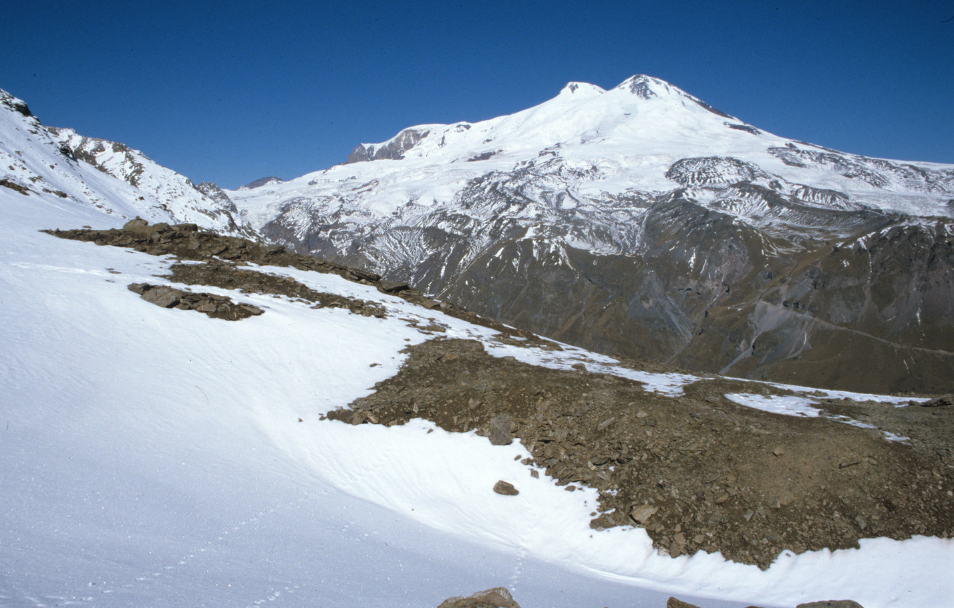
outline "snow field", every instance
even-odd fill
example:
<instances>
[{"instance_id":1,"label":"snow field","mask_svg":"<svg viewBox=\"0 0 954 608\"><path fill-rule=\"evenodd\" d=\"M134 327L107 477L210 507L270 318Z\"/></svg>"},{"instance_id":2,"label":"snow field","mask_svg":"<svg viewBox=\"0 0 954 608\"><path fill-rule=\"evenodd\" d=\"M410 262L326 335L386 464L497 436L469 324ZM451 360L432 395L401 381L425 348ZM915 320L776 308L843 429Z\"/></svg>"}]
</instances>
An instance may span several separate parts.
<instances>
[{"instance_id":1,"label":"snow field","mask_svg":"<svg viewBox=\"0 0 954 608\"><path fill-rule=\"evenodd\" d=\"M37 232L37 228L118 225L119 221L56 199L0 192L0 322L2 403L0 533L0 605L254 605L265 602L436 606L443 598L498 585L508 586L523 607L590 604L662 607L668 594L706 606L791 606L800 601L850 597L867 606L946 605L954 587L944 574L954 552L951 540L863 540L861 550L783 556L766 572L706 554L674 559L656 554L644 530L616 528L595 533L587 524L597 496L591 489L570 493L513 460L528 455L520 444L496 448L474 434L450 434L421 419L400 428L318 421L318 415L369 393L374 384L396 373L404 357L401 348L430 339L400 319L433 319L447 326L446 336L481 339L492 354L563 368L583 360L592 372L631 374L604 357L568 347L562 353L508 346L493 340L493 333L333 276L276 268L316 289L385 302L388 319L363 318L339 309L316 310L290 300L199 287L265 308L262 316L233 323L186 311L160 309L125 289L132 282L156 282L169 261L121 249L61 240ZM643 374L649 389L675 395L692 376ZM491 491L498 478L514 483L521 495L506 498Z\"/></svg>"}]
</instances>

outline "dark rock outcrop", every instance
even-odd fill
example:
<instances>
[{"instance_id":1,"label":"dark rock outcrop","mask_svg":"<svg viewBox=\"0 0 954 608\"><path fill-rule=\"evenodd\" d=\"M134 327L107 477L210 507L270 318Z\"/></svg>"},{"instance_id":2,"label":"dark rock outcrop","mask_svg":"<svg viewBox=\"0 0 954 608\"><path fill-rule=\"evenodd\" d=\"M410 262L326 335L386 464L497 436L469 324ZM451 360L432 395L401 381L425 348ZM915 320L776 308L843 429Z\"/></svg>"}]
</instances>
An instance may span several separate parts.
<instances>
[{"instance_id":1,"label":"dark rock outcrop","mask_svg":"<svg viewBox=\"0 0 954 608\"><path fill-rule=\"evenodd\" d=\"M476 593L468 597L453 597L446 600L439 605L438 608L520 608L519 604L513 600L512 596L506 588L498 587Z\"/></svg>"}]
</instances>

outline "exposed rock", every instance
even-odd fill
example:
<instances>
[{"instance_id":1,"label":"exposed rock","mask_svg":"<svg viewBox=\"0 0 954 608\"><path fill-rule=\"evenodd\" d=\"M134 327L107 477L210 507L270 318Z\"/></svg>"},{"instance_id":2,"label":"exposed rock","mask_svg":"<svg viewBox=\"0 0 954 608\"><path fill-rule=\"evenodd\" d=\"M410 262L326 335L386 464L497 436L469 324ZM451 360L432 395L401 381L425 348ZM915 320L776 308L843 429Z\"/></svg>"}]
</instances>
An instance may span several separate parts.
<instances>
[{"instance_id":1,"label":"exposed rock","mask_svg":"<svg viewBox=\"0 0 954 608\"><path fill-rule=\"evenodd\" d=\"M439 605L438 608L520 608L518 603L514 601L511 594L506 588L498 587L476 593L468 597L453 597L446 600Z\"/></svg>"},{"instance_id":2,"label":"exposed rock","mask_svg":"<svg viewBox=\"0 0 954 608\"><path fill-rule=\"evenodd\" d=\"M954 405L954 394L949 394L944 396L928 401L921 403L921 407L938 407Z\"/></svg>"},{"instance_id":3,"label":"exposed rock","mask_svg":"<svg viewBox=\"0 0 954 608\"><path fill-rule=\"evenodd\" d=\"M828 601L821 601L798 604L795 608L864 608L859 603L849 600L842 600L838 601L830 600Z\"/></svg>"},{"instance_id":4,"label":"exposed rock","mask_svg":"<svg viewBox=\"0 0 954 608\"><path fill-rule=\"evenodd\" d=\"M128 222L123 230L45 230L49 234L61 238L129 248L155 255L173 255L183 260L204 261L221 265L207 270L196 269L178 272L172 280L194 284L219 284L218 281L235 281L234 266L247 263L293 268L337 275L347 280L379 287L383 282L378 274L309 256L286 251L280 246L270 245L235 237L220 236L214 233L196 230L196 224L169 225L162 223L151 225L146 221L138 218ZM524 330L515 329L445 302L441 302L425 297L418 289L408 288L390 292L406 301L429 308L439 308L444 314L499 331L499 339L506 341L513 337L520 338L520 345L536 345L552 350L561 350L560 346ZM384 307L371 302L324 293L316 302L320 306L344 307L357 314L380 317L386 314ZM262 293L274 293L295 297L289 290L302 292L303 285L291 280L286 288L273 290L279 278L269 275L267 280L253 279L249 285L239 285L235 282L219 285L227 288L239 288ZM430 331L444 331L436 323ZM233 268L222 266L224 258ZM243 275L239 281L245 281L250 275Z\"/></svg>"},{"instance_id":5,"label":"exposed rock","mask_svg":"<svg viewBox=\"0 0 954 608\"><path fill-rule=\"evenodd\" d=\"M510 483L502 480L499 480L494 486L493 490L497 493L502 495L513 496L518 495L519 491Z\"/></svg>"},{"instance_id":6,"label":"exposed rock","mask_svg":"<svg viewBox=\"0 0 954 608\"><path fill-rule=\"evenodd\" d=\"M860 538L888 537L900 540L916 535L954 537L954 517L947 492L954 489L954 461L948 447L954 443L954 408L896 408L877 403L821 402L826 411L817 418L782 416L741 406L725 399L724 394L746 392L783 396L793 394L777 387L712 377L685 386L683 395L670 397L645 390L640 383L613 376L543 368L489 355L478 341L440 338L407 348L408 357L398 374L374 386L375 392L326 417L356 424L355 412L371 412L382 425L403 424L414 418L428 419L447 431L487 433L492 419L509 414L512 438L520 441L532 457L525 464L531 478L544 473L561 487L592 488L599 492L598 506L590 524L595 529L635 525L644 527L657 548L674 555L718 551L732 561L768 567L784 549L794 552L856 548ZM868 422L876 428L859 428L837 421L835 415ZM886 441L879 428L912 438L906 443ZM785 457L771 455L778 445L786 446ZM600 424L613 417L615 421L598 431Z\"/></svg>"},{"instance_id":7,"label":"exposed rock","mask_svg":"<svg viewBox=\"0 0 954 608\"><path fill-rule=\"evenodd\" d=\"M489 423L489 438L492 445L508 445L512 443L512 421L510 415L506 414L501 414L491 419Z\"/></svg>"},{"instance_id":8,"label":"exposed rock","mask_svg":"<svg viewBox=\"0 0 954 608\"><path fill-rule=\"evenodd\" d=\"M637 523L645 525L648 521L659 509L658 507L650 505L641 505L633 509L631 516Z\"/></svg>"},{"instance_id":9,"label":"exposed rock","mask_svg":"<svg viewBox=\"0 0 954 608\"><path fill-rule=\"evenodd\" d=\"M381 280L379 284L379 290L385 293L396 293L410 289L410 286L406 282L385 280Z\"/></svg>"},{"instance_id":10,"label":"exposed rock","mask_svg":"<svg viewBox=\"0 0 954 608\"><path fill-rule=\"evenodd\" d=\"M0 187L5 187L13 190L21 194L29 196L30 189L16 183L5 178L0 180Z\"/></svg>"},{"instance_id":11,"label":"exposed rock","mask_svg":"<svg viewBox=\"0 0 954 608\"><path fill-rule=\"evenodd\" d=\"M679 600L674 597L670 597L667 601L666 608L699 608L698 606Z\"/></svg>"},{"instance_id":12,"label":"exposed rock","mask_svg":"<svg viewBox=\"0 0 954 608\"><path fill-rule=\"evenodd\" d=\"M239 320L265 313L262 309L246 303L234 304L230 298L207 293L193 293L166 286L156 286L139 283L133 283L128 286L129 290L139 294L141 298L149 302L165 308L176 308L184 310L193 310L204 313L211 317L229 320Z\"/></svg>"},{"instance_id":13,"label":"exposed rock","mask_svg":"<svg viewBox=\"0 0 954 608\"><path fill-rule=\"evenodd\" d=\"M150 287L145 284L141 293L141 297L148 302L152 303L164 308L170 308L178 304L180 300L179 296L184 292L165 286Z\"/></svg>"}]
</instances>

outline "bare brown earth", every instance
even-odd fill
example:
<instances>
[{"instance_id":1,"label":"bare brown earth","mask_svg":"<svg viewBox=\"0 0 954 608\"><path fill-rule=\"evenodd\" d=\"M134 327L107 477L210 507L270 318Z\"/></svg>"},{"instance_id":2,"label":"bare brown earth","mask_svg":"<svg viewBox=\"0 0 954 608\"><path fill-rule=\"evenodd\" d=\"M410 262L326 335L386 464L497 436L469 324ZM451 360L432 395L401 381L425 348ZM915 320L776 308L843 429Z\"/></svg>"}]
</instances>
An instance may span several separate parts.
<instances>
[{"instance_id":1,"label":"bare brown earth","mask_svg":"<svg viewBox=\"0 0 954 608\"><path fill-rule=\"evenodd\" d=\"M344 307L354 313L369 316L380 316L384 314L383 308L370 302L315 291L292 279L246 268L250 263L265 266L285 267L336 275L353 282L376 287L380 291L463 320L519 337L536 345L545 342L528 331L516 330L450 304L429 298L405 283L385 280L374 273L287 251L282 246L268 245L242 238L224 236L201 230L194 224L150 224L142 219L129 221L122 229L96 230L88 228L69 230L44 230L50 235L66 239L127 248L157 256L173 256L182 261L200 261L206 264L174 264L170 269L171 275L163 278L192 285L207 285L253 293L264 293L302 299L315 303L317 307Z\"/></svg>"},{"instance_id":2,"label":"bare brown earth","mask_svg":"<svg viewBox=\"0 0 954 608\"><path fill-rule=\"evenodd\" d=\"M398 375L377 385L375 393L328 417L352 423L402 424L417 416L431 420L448 431L492 434L495 442L519 440L533 456L523 464L543 470L570 492L586 485L600 490L599 508L592 513L594 529L634 525L645 527L657 548L672 555L717 550L731 560L767 567L781 552L857 547L859 539L877 537L904 539L918 534L948 538L954 534L954 406L942 399L929 408L916 405L900 408L873 403L818 399L825 417L802 418L765 413L733 403L723 396L728 393L790 394L769 385L708 376L686 387L684 396L668 397L644 390L640 383L607 375L542 368L488 355L479 342L443 339L439 322L420 328L436 338L407 350L408 358ZM559 345L428 298L403 284L383 281L380 276L241 239L201 232L193 225L147 225L139 219L122 230L49 231L55 236L118 246L204 263L172 265L170 279L180 283L212 286L302 299L318 306L343 306L357 314L384 314L377 304L313 291L296 281L246 267L250 263L332 273L432 309L501 331L498 339L509 344L558 349ZM840 415L876 426L876 430L859 428L830 419ZM650 371L673 371L662 366L629 360L623 365ZM910 438L906 443L886 441L879 429Z\"/></svg>"},{"instance_id":3,"label":"bare brown earth","mask_svg":"<svg viewBox=\"0 0 954 608\"><path fill-rule=\"evenodd\" d=\"M403 424L416 416L430 420L449 431L490 435L508 415L511 432L533 455L524 464L542 468L570 492L585 485L599 489L600 499L591 524L595 529L632 525L645 526L656 547L674 556L698 551L719 552L731 560L766 567L783 551L857 548L859 539L885 536L901 540L918 534L948 538L954 535L954 464L950 448L954 435L954 407L898 407L877 404L825 400L821 406L832 415L844 415L911 438L908 444L885 440L879 430L858 428L822 417L803 418L766 413L736 404L723 397L727 393L792 394L767 385L713 377L687 385L684 396L668 397L643 390L640 383L613 376L543 368L489 355L476 341L436 339L407 349L409 357L398 375L375 386L375 393L328 417L351 423Z\"/></svg>"}]
</instances>

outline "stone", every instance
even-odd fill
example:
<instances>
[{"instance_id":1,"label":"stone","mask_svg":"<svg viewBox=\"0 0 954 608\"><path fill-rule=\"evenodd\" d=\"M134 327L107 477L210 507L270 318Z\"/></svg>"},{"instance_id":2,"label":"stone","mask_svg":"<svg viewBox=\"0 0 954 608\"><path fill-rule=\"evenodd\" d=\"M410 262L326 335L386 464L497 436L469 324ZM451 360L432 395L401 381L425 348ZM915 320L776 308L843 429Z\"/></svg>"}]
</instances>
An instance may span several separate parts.
<instances>
[{"instance_id":1,"label":"stone","mask_svg":"<svg viewBox=\"0 0 954 608\"><path fill-rule=\"evenodd\" d=\"M674 597L670 597L667 601L666 608L699 608L698 606L681 601Z\"/></svg>"},{"instance_id":2,"label":"stone","mask_svg":"<svg viewBox=\"0 0 954 608\"><path fill-rule=\"evenodd\" d=\"M645 525L648 520L660 509L656 506L645 504L634 508L630 515L633 520L642 525Z\"/></svg>"},{"instance_id":3,"label":"stone","mask_svg":"<svg viewBox=\"0 0 954 608\"><path fill-rule=\"evenodd\" d=\"M180 292L172 288L165 286L157 286L142 292L141 297L148 302L155 304L164 308L171 308L180 302Z\"/></svg>"},{"instance_id":4,"label":"stone","mask_svg":"<svg viewBox=\"0 0 954 608\"><path fill-rule=\"evenodd\" d=\"M479 592L467 597L455 597L449 598L440 604L437 608L520 608L519 604L513 600L512 596L506 588L498 587Z\"/></svg>"},{"instance_id":5,"label":"stone","mask_svg":"<svg viewBox=\"0 0 954 608\"><path fill-rule=\"evenodd\" d=\"M409 290L410 286L405 282L386 280L381 280L378 284L379 290L385 293L398 293L404 291Z\"/></svg>"},{"instance_id":6,"label":"stone","mask_svg":"<svg viewBox=\"0 0 954 608\"><path fill-rule=\"evenodd\" d=\"M923 402L920 405L923 407L938 407L949 406L954 405L954 394L949 394L929 401Z\"/></svg>"},{"instance_id":7,"label":"stone","mask_svg":"<svg viewBox=\"0 0 954 608\"><path fill-rule=\"evenodd\" d=\"M512 443L512 435L511 437L512 424L511 417L507 414L501 414L491 419L489 423L489 438L492 445L508 445Z\"/></svg>"},{"instance_id":8,"label":"stone","mask_svg":"<svg viewBox=\"0 0 954 608\"><path fill-rule=\"evenodd\" d=\"M216 305L212 300L208 300L199 304L195 309L196 311L206 313L214 313L216 309Z\"/></svg>"},{"instance_id":9,"label":"stone","mask_svg":"<svg viewBox=\"0 0 954 608\"><path fill-rule=\"evenodd\" d=\"M604 430L612 424L616 419L615 417L612 417L600 423L597 427L597 431L602 431Z\"/></svg>"},{"instance_id":10,"label":"stone","mask_svg":"<svg viewBox=\"0 0 954 608\"><path fill-rule=\"evenodd\" d=\"M125 223L123 227L123 231L131 231L135 232L140 231L144 228L148 227L149 225L148 221L147 221L138 217Z\"/></svg>"},{"instance_id":11,"label":"stone","mask_svg":"<svg viewBox=\"0 0 954 608\"><path fill-rule=\"evenodd\" d=\"M500 479L493 487L494 492L502 495L511 496L519 495L519 491L511 484Z\"/></svg>"},{"instance_id":12,"label":"stone","mask_svg":"<svg viewBox=\"0 0 954 608\"><path fill-rule=\"evenodd\" d=\"M250 304L243 303L238 306L243 310L253 316L258 316L263 314L264 310L260 308Z\"/></svg>"}]
</instances>

